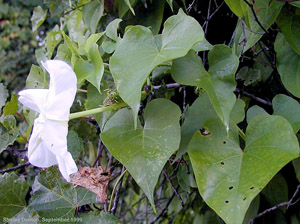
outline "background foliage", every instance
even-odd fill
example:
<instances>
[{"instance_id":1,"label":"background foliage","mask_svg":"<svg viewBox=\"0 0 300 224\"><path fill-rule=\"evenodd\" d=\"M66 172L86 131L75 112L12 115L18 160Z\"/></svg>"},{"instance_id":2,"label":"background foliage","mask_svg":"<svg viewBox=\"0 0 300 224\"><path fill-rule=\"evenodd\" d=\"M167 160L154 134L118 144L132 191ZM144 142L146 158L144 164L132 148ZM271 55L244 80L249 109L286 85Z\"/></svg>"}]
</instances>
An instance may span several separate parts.
<instances>
[{"instance_id":1,"label":"background foliage","mask_svg":"<svg viewBox=\"0 0 300 224\"><path fill-rule=\"evenodd\" d=\"M0 168L0 223L16 223L19 219L26 223L234 223L300 223L299 191L300 171L298 132L300 128L300 37L300 1L251 0L165 0L46 0L12 1L0 0ZM67 61L73 68L78 78L78 92L70 112L77 112L102 107L112 108L100 113L69 121L68 148L79 167L101 166L111 174L108 190L108 201L100 204L93 193L84 188L74 186L63 179L56 167L45 169L34 167L27 161L26 148L36 114L18 103L16 92L24 88L48 88L48 75L40 65L40 61L53 58Z\"/></svg>"}]
</instances>

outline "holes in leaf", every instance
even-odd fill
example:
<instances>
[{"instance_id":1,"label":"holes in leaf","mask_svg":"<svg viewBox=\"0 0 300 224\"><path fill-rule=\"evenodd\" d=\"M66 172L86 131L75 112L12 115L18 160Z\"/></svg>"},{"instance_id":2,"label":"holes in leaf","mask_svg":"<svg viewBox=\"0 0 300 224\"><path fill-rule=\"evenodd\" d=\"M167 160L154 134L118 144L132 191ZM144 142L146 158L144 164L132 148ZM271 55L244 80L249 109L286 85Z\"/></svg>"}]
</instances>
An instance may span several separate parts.
<instances>
[{"instance_id":1,"label":"holes in leaf","mask_svg":"<svg viewBox=\"0 0 300 224\"><path fill-rule=\"evenodd\" d=\"M230 185L229 190L232 190L233 188L233 186L231 186Z\"/></svg>"},{"instance_id":2,"label":"holes in leaf","mask_svg":"<svg viewBox=\"0 0 300 224\"><path fill-rule=\"evenodd\" d=\"M224 162L220 162L221 165L225 165L225 163Z\"/></svg>"},{"instance_id":3,"label":"holes in leaf","mask_svg":"<svg viewBox=\"0 0 300 224\"><path fill-rule=\"evenodd\" d=\"M254 188L255 187L250 187L250 190L253 190Z\"/></svg>"},{"instance_id":4,"label":"holes in leaf","mask_svg":"<svg viewBox=\"0 0 300 224\"><path fill-rule=\"evenodd\" d=\"M224 202L227 204L230 202L227 200Z\"/></svg>"},{"instance_id":5,"label":"holes in leaf","mask_svg":"<svg viewBox=\"0 0 300 224\"><path fill-rule=\"evenodd\" d=\"M228 142L224 141L223 140L223 144L226 144Z\"/></svg>"},{"instance_id":6,"label":"holes in leaf","mask_svg":"<svg viewBox=\"0 0 300 224\"><path fill-rule=\"evenodd\" d=\"M201 128L200 130L199 128L201 135L206 136L210 135L212 133L210 131L205 129L206 128Z\"/></svg>"}]
</instances>

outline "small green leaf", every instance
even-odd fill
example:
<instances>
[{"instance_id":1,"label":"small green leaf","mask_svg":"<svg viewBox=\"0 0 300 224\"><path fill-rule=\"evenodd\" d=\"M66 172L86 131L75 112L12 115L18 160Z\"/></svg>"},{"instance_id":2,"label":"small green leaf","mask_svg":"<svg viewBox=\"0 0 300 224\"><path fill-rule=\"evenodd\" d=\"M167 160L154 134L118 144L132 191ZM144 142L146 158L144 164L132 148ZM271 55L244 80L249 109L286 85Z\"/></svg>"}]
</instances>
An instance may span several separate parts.
<instances>
[{"instance_id":1,"label":"small green leaf","mask_svg":"<svg viewBox=\"0 0 300 224\"><path fill-rule=\"evenodd\" d=\"M246 3L245 4L244 0L225 0L226 3L232 12L236 14L238 17L243 18L247 17L248 13L248 7Z\"/></svg>"},{"instance_id":2,"label":"small green leaf","mask_svg":"<svg viewBox=\"0 0 300 224\"><path fill-rule=\"evenodd\" d=\"M57 46L63 39L62 34L61 36L61 32L58 27L57 25L53 30L47 33L46 42L46 46L48 50L47 54L48 58L51 58L54 51Z\"/></svg>"},{"instance_id":3,"label":"small green leaf","mask_svg":"<svg viewBox=\"0 0 300 224\"><path fill-rule=\"evenodd\" d=\"M197 52L204 51L208 51L212 49L213 47L213 45L212 45L205 39L201 41L194 45L192 49L195 51L199 51Z\"/></svg>"},{"instance_id":4,"label":"small green leaf","mask_svg":"<svg viewBox=\"0 0 300 224\"><path fill-rule=\"evenodd\" d=\"M3 109L3 113L5 116L8 115L13 115L17 113L18 100L18 96L17 95L13 95L10 101L6 103L5 107Z\"/></svg>"},{"instance_id":5,"label":"small green leaf","mask_svg":"<svg viewBox=\"0 0 300 224\"><path fill-rule=\"evenodd\" d=\"M246 86L250 86L248 85L254 84L259 81L262 77L261 76L261 71L259 70L253 69L246 66L243 66L239 71L236 76L236 79L239 80L244 81L244 83L242 83Z\"/></svg>"},{"instance_id":6,"label":"small green leaf","mask_svg":"<svg viewBox=\"0 0 300 224\"><path fill-rule=\"evenodd\" d=\"M234 40L233 47L233 51L239 56L245 52L257 43L266 32L263 30L268 30L270 26L274 23L282 8L284 4L284 2L277 1L273 0L256 0L253 6L256 16L255 17L250 7L245 4L244 0L231 0L227 0L227 5L229 1L233 4L241 6L241 8L239 16L243 15L242 16L243 21L239 20L236 27ZM257 19L261 22L258 25ZM245 7L247 8L245 12ZM237 13L237 11L234 12Z\"/></svg>"},{"instance_id":7,"label":"small green leaf","mask_svg":"<svg viewBox=\"0 0 300 224\"><path fill-rule=\"evenodd\" d=\"M81 60L76 63L74 67L74 70L77 76L78 82L83 82L81 81L86 80L88 81L96 87L99 92L100 92L100 85L101 81L104 71L104 65L97 44L94 43L90 45L89 54L89 58L91 59L92 63L92 64L89 63L85 61Z\"/></svg>"},{"instance_id":8,"label":"small green leaf","mask_svg":"<svg viewBox=\"0 0 300 224\"><path fill-rule=\"evenodd\" d=\"M104 1L102 0L98 1L98 0L97 1L93 1L88 4L84 5L82 13L83 21L86 26L91 32L93 35L96 31L97 27L100 20L103 15L104 9Z\"/></svg>"},{"instance_id":9,"label":"small green leaf","mask_svg":"<svg viewBox=\"0 0 300 224\"><path fill-rule=\"evenodd\" d=\"M66 45L67 44L60 44L57 49L57 53L55 57L55 59L59 59L69 63L71 64L72 52Z\"/></svg>"},{"instance_id":10,"label":"small green leaf","mask_svg":"<svg viewBox=\"0 0 300 224\"><path fill-rule=\"evenodd\" d=\"M26 203L25 198L27 194L29 187L24 177L18 177L15 173L11 172L13 173L5 173L4 175L0 175L0 216L1 222L5 216L5 218L11 218L17 215L25 209L26 209Z\"/></svg>"},{"instance_id":11,"label":"small green leaf","mask_svg":"<svg viewBox=\"0 0 300 224\"><path fill-rule=\"evenodd\" d=\"M278 94L273 98L272 102L274 113L272 114L277 115L279 115L283 117L288 120L293 128L294 132L297 133L300 128L300 106L298 102L292 98L282 94Z\"/></svg>"},{"instance_id":12,"label":"small green leaf","mask_svg":"<svg viewBox=\"0 0 300 224\"><path fill-rule=\"evenodd\" d=\"M31 19L32 25L32 29L33 33L35 31L42 25L46 18L47 14L47 10L42 10L44 9L40 6L38 6L34 8L33 13Z\"/></svg>"},{"instance_id":13,"label":"small green leaf","mask_svg":"<svg viewBox=\"0 0 300 224\"><path fill-rule=\"evenodd\" d=\"M104 91L100 93L97 90L93 85L89 84L87 90L87 98L86 107L88 110L97 108L104 105L104 101L107 96L106 92ZM95 114L93 116L97 122L102 132L104 125L112 112L113 111L106 111L106 112Z\"/></svg>"},{"instance_id":14,"label":"small green leaf","mask_svg":"<svg viewBox=\"0 0 300 224\"><path fill-rule=\"evenodd\" d=\"M111 154L125 166L136 182L142 189L148 198L153 208L155 208L153 196L154 189L160 174L165 164L173 153L178 149L180 141L180 128L179 121L181 112L178 106L170 101L165 99L156 99L147 104L144 114L144 126L143 128L138 120L136 130L134 126L134 122L131 111L127 109L121 109L107 122L101 135L102 140L107 147Z\"/></svg>"},{"instance_id":15,"label":"small green leaf","mask_svg":"<svg viewBox=\"0 0 300 224\"><path fill-rule=\"evenodd\" d=\"M74 160L77 160L82 153L84 149L83 141L82 140L75 131L72 130L68 132L67 139L67 143L68 151L71 153Z\"/></svg>"},{"instance_id":16,"label":"small green leaf","mask_svg":"<svg viewBox=\"0 0 300 224\"><path fill-rule=\"evenodd\" d=\"M288 3L296 7L300 8L300 2L290 2Z\"/></svg>"},{"instance_id":17,"label":"small green leaf","mask_svg":"<svg viewBox=\"0 0 300 224\"><path fill-rule=\"evenodd\" d=\"M199 129L204 127L204 123L211 119L216 118L217 116L207 94L207 92L196 99L194 103L193 103L191 107L189 107L186 113L184 122L181 129L181 140L177 155L176 156L177 159L187 152L188 146L189 143L194 133Z\"/></svg>"},{"instance_id":18,"label":"small green leaf","mask_svg":"<svg viewBox=\"0 0 300 224\"><path fill-rule=\"evenodd\" d=\"M45 46L42 46L42 47L35 50L35 56L37 63L41 66L42 66L41 63L43 61L49 59L47 55L47 51Z\"/></svg>"},{"instance_id":19,"label":"small green leaf","mask_svg":"<svg viewBox=\"0 0 300 224\"><path fill-rule=\"evenodd\" d=\"M254 60L253 69L257 70L261 73L260 74L262 81L266 82L272 73L273 71L272 64L270 64L269 59L271 57L269 53L261 53L263 54L259 54ZM261 48L259 47L261 46L257 46L257 51L255 52L259 52Z\"/></svg>"},{"instance_id":20,"label":"small green leaf","mask_svg":"<svg viewBox=\"0 0 300 224\"><path fill-rule=\"evenodd\" d=\"M76 43L74 42L67 36L63 30L61 30L61 34L63 35L64 41L65 46L67 47L70 52L71 50L71 58L70 60L73 67L77 60L77 58L79 55L78 51L78 47Z\"/></svg>"},{"instance_id":21,"label":"small green leaf","mask_svg":"<svg viewBox=\"0 0 300 224\"><path fill-rule=\"evenodd\" d=\"M245 102L241 99L237 99L235 104L230 115L230 120L237 124L243 121L245 117Z\"/></svg>"},{"instance_id":22,"label":"small green leaf","mask_svg":"<svg viewBox=\"0 0 300 224\"><path fill-rule=\"evenodd\" d=\"M166 0L170 7L173 12L173 0Z\"/></svg>"},{"instance_id":23,"label":"small green leaf","mask_svg":"<svg viewBox=\"0 0 300 224\"><path fill-rule=\"evenodd\" d=\"M28 77L27 75L26 84L26 88L29 89L38 89L45 88L48 86L48 82L47 78L48 78L41 68L39 66L33 65L32 64Z\"/></svg>"},{"instance_id":24,"label":"small green leaf","mask_svg":"<svg viewBox=\"0 0 300 224\"><path fill-rule=\"evenodd\" d=\"M277 69L279 73L283 84L285 88L295 96L299 98L300 98L300 55L297 54L290 46L282 33L278 33L274 44L275 46L276 55L277 63Z\"/></svg>"},{"instance_id":25,"label":"small green leaf","mask_svg":"<svg viewBox=\"0 0 300 224\"><path fill-rule=\"evenodd\" d=\"M122 20L123 19L116 19L114 20L107 25L106 30L106 36L113 40L117 42L118 38L118 34L117 32L119 25Z\"/></svg>"},{"instance_id":26,"label":"small green leaf","mask_svg":"<svg viewBox=\"0 0 300 224\"><path fill-rule=\"evenodd\" d=\"M124 0L125 4L126 3L133 15L135 15L135 13L131 5L131 4L130 0Z\"/></svg>"},{"instance_id":27,"label":"small green leaf","mask_svg":"<svg viewBox=\"0 0 300 224\"><path fill-rule=\"evenodd\" d=\"M157 67L152 71L152 75L151 76L152 80L156 80L155 79L160 77L168 73L170 73L170 67L168 66L159 66Z\"/></svg>"},{"instance_id":28,"label":"small green leaf","mask_svg":"<svg viewBox=\"0 0 300 224\"><path fill-rule=\"evenodd\" d=\"M2 123L5 128L9 131L15 129L16 127L16 118L14 116L10 115L4 116L4 115L0 117L0 123Z\"/></svg>"},{"instance_id":29,"label":"small green leaf","mask_svg":"<svg viewBox=\"0 0 300 224\"><path fill-rule=\"evenodd\" d=\"M40 217L51 218L69 218L74 217L75 209L80 206L87 204L96 202L96 195L88 190L81 187L75 187L68 183L64 181L56 167L52 167L47 169L47 171L41 171L35 179L34 183L32 187L32 198L31 196L29 207L33 208L38 213Z\"/></svg>"},{"instance_id":30,"label":"small green leaf","mask_svg":"<svg viewBox=\"0 0 300 224\"><path fill-rule=\"evenodd\" d=\"M4 83L0 83L0 111L5 104L8 96L8 92L6 88L3 84Z\"/></svg>"},{"instance_id":31,"label":"small green leaf","mask_svg":"<svg viewBox=\"0 0 300 224\"><path fill-rule=\"evenodd\" d=\"M160 64L185 55L194 44L202 40L204 35L200 24L193 18L184 14L184 13L181 9L178 14L169 18L165 23L164 29L161 36L161 47L157 45L155 38L150 29L142 26L134 26L128 29L122 39L118 41L116 49L113 55L110 59L110 71L111 71L115 81L117 89L121 97L133 110L135 120L137 120L137 116L140 104L141 94L141 88L152 70Z\"/></svg>"},{"instance_id":32,"label":"small green leaf","mask_svg":"<svg viewBox=\"0 0 300 224\"><path fill-rule=\"evenodd\" d=\"M12 115L6 115L5 117L3 114L0 118L0 123L4 126L0 126L0 153L8 147L6 146L12 145L15 141L16 139L19 135L19 131L17 128L17 123L16 118Z\"/></svg>"},{"instance_id":33,"label":"small green leaf","mask_svg":"<svg viewBox=\"0 0 300 224\"><path fill-rule=\"evenodd\" d=\"M92 44L96 44L99 39L103 36L104 32L100 32L102 33L98 33L90 35L86 41L85 46L85 50L87 54L88 54Z\"/></svg>"},{"instance_id":34,"label":"small green leaf","mask_svg":"<svg viewBox=\"0 0 300 224\"><path fill-rule=\"evenodd\" d=\"M251 202L281 168L289 162L299 156L299 144L291 126L285 119L279 116L261 115L252 119L249 124L246 133L245 148L242 152L240 146L237 128L232 125L228 135L220 120L215 119L205 123L210 135L203 135L199 132L195 133L189 145L189 154L193 167L199 191L202 197L209 206L216 211L219 216L228 224L242 224L245 214Z\"/></svg>"},{"instance_id":35,"label":"small green leaf","mask_svg":"<svg viewBox=\"0 0 300 224\"><path fill-rule=\"evenodd\" d=\"M152 0L148 6L147 10L146 12L138 11L137 10L137 14L134 18L136 19L137 23L146 27L149 27L154 35L157 35L159 32L160 31L163 20L164 15L165 1L163 0Z\"/></svg>"},{"instance_id":36,"label":"small green leaf","mask_svg":"<svg viewBox=\"0 0 300 224\"><path fill-rule=\"evenodd\" d=\"M6 131L4 131L1 127L0 129L0 153L2 153L8 146L13 144L16 139L17 136L12 135L10 134Z\"/></svg>"},{"instance_id":37,"label":"small green leaf","mask_svg":"<svg viewBox=\"0 0 300 224\"><path fill-rule=\"evenodd\" d=\"M264 109L256 105L252 106L252 107L248 109L247 114L247 123L251 123L250 122L255 116L259 115L268 114Z\"/></svg>"},{"instance_id":38,"label":"small green leaf","mask_svg":"<svg viewBox=\"0 0 300 224\"><path fill-rule=\"evenodd\" d=\"M284 9L284 11L283 9L278 17L277 22L277 23L279 27L284 35L286 40L289 44L292 49L299 55L300 55L300 40L299 36L300 30L300 16L298 15L299 16L294 15L290 10Z\"/></svg>"},{"instance_id":39,"label":"small green leaf","mask_svg":"<svg viewBox=\"0 0 300 224\"><path fill-rule=\"evenodd\" d=\"M153 0L149 2L147 2L147 10L138 10L137 9L136 14L133 18L133 16L128 20L124 21L124 23L129 24L137 24L150 28L153 34L153 35L157 35L161 29L161 27L163 20L164 15L165 1L163 0ZM125 31L128 28L126 27Z\"/></svg>"},{"instance_id":40,"label":"small green leaf","mask_svg":"<svg viewBox=\"0 0 300 224\"><path fill-rule=\"evenodd\" d=\"M79 7L73 11L71 11L67 18L66 25L67 25L68 33L68 34L72 40L79 42L84 36L86 31L86 28L83 22L82 17L82 11L80 7ZM82 4L84 3L79 3Z\"/></svg>"},{"instance_id":41,"label":"small green leaf","mask_svg":"<svg viewBox=\"0 0 300 224\"><path fill-rule=\"evenodd\" d=\"M123 18L125 15L129 10L128 4L123 0L119 1L118 2L118 8L119 18ZM131 7L134 7L138 0L129 0Z\"/></svg>"},{"instance_id":42,"label":"small green leaf","mask_svg":"<svg viewBox=\"0 0 300 224\"><path fill-rule=\"evenodd\" d=\"M105 39L107 40L104 40L102 44L102 48L106 53L110 54L114 52L116 48L116 43L112 41L109 40L109 39Z\"/></svg>"},{"instance_id":43,"label":"small green leaf","mask_svg":"<svg viewBox=\"0 0 300 224\"><path fill-rule=\"evenodd\" d=\"M205 89L216 112L225 125L229 128L229 121L230 113L235 103L236 98L233 92L236 87L236 84L234 75L239 64L239 58L233 54L231 49L224 45L215 45L208 55L209 67L208 73L203 66L201 58L196 55L195 52L191 51L184 57L174 61L171 72L173 79L180 84L196 86Z\"/></svg>"}]
</instances>

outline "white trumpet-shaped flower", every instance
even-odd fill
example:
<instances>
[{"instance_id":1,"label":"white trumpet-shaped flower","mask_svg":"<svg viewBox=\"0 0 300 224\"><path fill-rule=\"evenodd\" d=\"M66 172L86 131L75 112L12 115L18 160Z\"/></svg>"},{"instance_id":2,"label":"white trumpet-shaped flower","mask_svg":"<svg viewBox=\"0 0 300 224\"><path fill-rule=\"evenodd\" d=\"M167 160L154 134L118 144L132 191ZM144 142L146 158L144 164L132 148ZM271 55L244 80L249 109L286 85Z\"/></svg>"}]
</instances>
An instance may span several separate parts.
<instances>
[{"instance_id":1,"label":"white trumpet-shaped flower","mask_svg":"<svg viewBox=\"0 0 300 224\"><path fill-rule=\"evenodd\" d=\"M71 67L65 62L58 60L48 60L42 63L43 67L47 70L50 75L50 80L49 89L29 89L19 92L19 101L25 106L39 113L39 117L34 122L34 127L29 141L28 150L28 158L30 163L37 167L46 168L57 164L62 175L67 181L70 181L70 174L77 172L77 167L71 155L67 150L67 143L68 123L70 110L76 94L77 86L77 79L75 74Z\"/></svg>"}]
</instances>

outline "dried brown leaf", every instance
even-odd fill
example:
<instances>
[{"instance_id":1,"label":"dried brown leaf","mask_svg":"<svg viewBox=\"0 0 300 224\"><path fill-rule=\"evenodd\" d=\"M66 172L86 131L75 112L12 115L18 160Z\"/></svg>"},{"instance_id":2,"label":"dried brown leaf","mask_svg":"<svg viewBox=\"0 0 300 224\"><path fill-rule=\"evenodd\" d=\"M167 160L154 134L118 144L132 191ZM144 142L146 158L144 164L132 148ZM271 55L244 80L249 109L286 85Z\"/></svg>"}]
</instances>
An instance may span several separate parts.
<instances>
[{"instance_id":1,"label":"dried brown leaf","mask_svg":"<svg viewBox=\"0 0 300 224\"><path fill-rule=\"evenodd\" d=\"M95 168L93 167L87 167L79 168L79 171L71 176L71 181L74 185L78 185L83 187L93 192L97 195L97 200L100 202L105 202L107 199L107 190L110 177L110 173L109 172L105 172L101 166Z\"/></svg>"}]
</instances>

